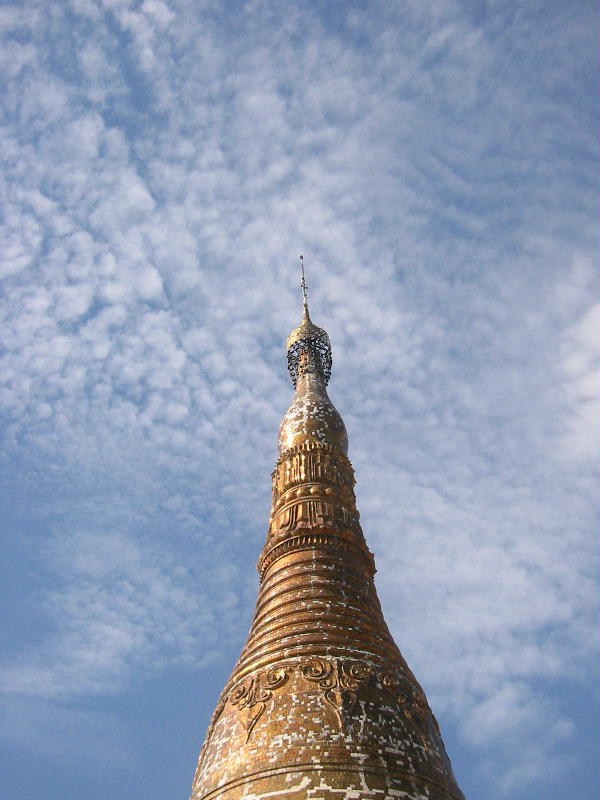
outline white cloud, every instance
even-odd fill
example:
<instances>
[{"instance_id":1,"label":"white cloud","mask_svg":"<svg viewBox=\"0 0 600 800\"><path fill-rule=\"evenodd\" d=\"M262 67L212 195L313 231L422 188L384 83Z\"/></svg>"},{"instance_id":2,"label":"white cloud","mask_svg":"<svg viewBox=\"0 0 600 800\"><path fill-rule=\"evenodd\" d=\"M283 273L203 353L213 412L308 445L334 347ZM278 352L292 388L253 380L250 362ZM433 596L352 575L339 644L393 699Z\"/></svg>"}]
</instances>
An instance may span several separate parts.
<instances>
[{"instance_id":1,"label":"white cloud","mask_svg":"<svg viewBox=\"0 0 600 800\"><path fill-rule=\"evenodd\" d=\"M563 355L563 368L566 376L565 389L571 405L571 416L567 423L567 428L562 445L577 458L596 460L600 441L600 304L595 303L583 314L581 318L564 333Z\"/></svg>"},{"instance_id":2,"label":"white cloud","mask_svg":"<svg viewBox=\"0 0 600 800\"><path fill-rule=\"evenodd\" d=\"M42 618L37 639L12 649L4 669L6 688L20 696L69 700L125 690L144 664L159 670L212 657L215 619L227 644L240 637L255 592L253 564L266 521L277 424L289 398L281 341L298 318L297 254L305 253L313 315L332 335L335 361L331 395L347 421L365 531L377 558L379 587L390 626L437 708L455 722L476 755L497 741L502 757L485 768L510 791L535 784L561 748L573 748L572 720L560 701L561 688L588 681L595 651L590 535L596 507L590 467L598 441L597 277L593 268L595 195L589 176L597 146L588 129L586 79L591 51L586 14L554 9L542 19L522 6L509 16L499 6L476 10L459 3L374 4L368 15L361 9L277 8L267 2L241 8L238 26L219 5L118 0L76 1L68 25L62 10L1 8L3 28L21 31L9 43L4 100L12 118L3 145L3 192L7 198L0 268L4 277L0 398L11 498L55 530L38 544L49 584L31 601Z\"/></svg>"},{"instance_id":3,"label":"white cloud","mask_svg":"<svg viewBox=\"0 0 600 800\"><path fill-rule=\"evenodd\" d=\"M64 579L63 586L47 595L44 610L54 624L33 660L26 653L24 664L19 658L2 669L3 691L10 695L51 699L71 698L91 693L120 691L129 681L129 669L135 661L137 674L157 670L168 661L201 665L219 658L216 624L217 615L228 615L232 600L237 607L238 599L231 590L218 601L219 611L208 599L215 578L226 588L232 578L221 570L204 572L198 586L191 592L190 568L183 564L165 563L165 551L147 543L143 547L133 538L114 532L68 531L55 533L48 550L49 561Z\"/></svg>"}]
</instances>

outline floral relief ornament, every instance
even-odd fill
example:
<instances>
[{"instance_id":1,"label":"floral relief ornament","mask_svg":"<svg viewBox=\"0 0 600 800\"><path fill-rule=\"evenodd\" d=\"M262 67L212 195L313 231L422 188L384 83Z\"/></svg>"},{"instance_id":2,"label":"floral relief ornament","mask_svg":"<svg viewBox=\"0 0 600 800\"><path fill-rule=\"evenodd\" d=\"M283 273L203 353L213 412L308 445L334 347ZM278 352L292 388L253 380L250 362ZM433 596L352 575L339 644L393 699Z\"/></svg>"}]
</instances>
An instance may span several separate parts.
<instances>
[{"instance_id":1,"label":"floral relief ornament","mask_svg":"<svg viewBox=\"0 0 600 800\"><path fill-rule=\"evenodd\" d=\"M276 667L264 673L260 673L234 687L230 693L229 698L230 703L241 711L248 709L248 712L240 716L240 720L246 732L246 741L248 741L253 729L265 710L266 704L272 697L273 691L283 685L289 676L286 668Z\"/></svg>"},{"instance_id":2,"label":"floral relief ornament","mask_svg":"<svg viewBox=\"0 0 600 800\"><path fill-rule=\"evenodd\" d=\"M341 730L345 729L343 711L348 712L357 704L357 689L368 681L371 676L371 672L363 663L356 661L342 661L335 659L329 661L319 658L312 658L301 664L301 671L304 678L309 681L315 682L322 691L324 699L334 710Z\"/></svg>"},{"instance_id":3,"label":"floral relief ornament","mask_svg":"<svg viewBox=\"0 0 600 800\"><path fill-rule=\"evenodd\" d=\"M416 686L405 678L389 673L382 675L382 684L385 690L394 697L399 704L403 714L406 719L412 719L423 726L431 713L430 709L424 694L420 688Z\"/></svg>"},{"instance_id":4,"label":"floral relief ornament","mask_svg":"<svg viewBox=\"0 0 600 800\"><path fill-rule=\"evenodd\" d=\"M345 728L344 714L350 712L358 702L357 690L368 682L374 675L372 670L359 661L313 657L296 665L305 680L317 685L324 700L334 711L341 731ZM284 685L289 677L290 667L274 667L267 671L257 674L235 686L229 694L228 700L240 713L239 720L246 733L246 743L273 696L273 691ZM382 688L390 694L400 706L406 720L413 719L423 728L431 713L422 690L404 677L391 673L384 673L380 678Z\"/></svg>"}]
</instances>

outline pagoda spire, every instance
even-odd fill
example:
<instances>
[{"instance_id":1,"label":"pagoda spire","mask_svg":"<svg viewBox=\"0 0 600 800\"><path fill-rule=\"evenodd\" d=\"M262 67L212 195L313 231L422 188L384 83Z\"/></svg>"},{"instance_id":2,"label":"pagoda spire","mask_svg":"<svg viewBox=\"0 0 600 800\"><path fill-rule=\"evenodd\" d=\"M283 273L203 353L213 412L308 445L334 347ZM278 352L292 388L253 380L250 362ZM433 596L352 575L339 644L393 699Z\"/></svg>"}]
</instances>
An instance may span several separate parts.
<instances>
[{"instance_id":1,"label":"pagoda spire","mask_svg":"<svg viewBox=\"0 0 600 800\"><path fill-rule=\"evenodd\" d=\"M265 544L257 562L261 582L255 613L247 641L219 699L204 742L194 780L191 800L343 800L392 799L465 800L454 778L436 722L423 691L394 642L384 620L374 584L375 563L364 538L355 501L353 468L347 456L348 444L345 424L326 393L333 363L328 332L312 323L309 314L302 255L303 320L287 339L287 366L296 392L279 428L277 464L272 475L272 507Z\"/></svg>"}]
</instances>

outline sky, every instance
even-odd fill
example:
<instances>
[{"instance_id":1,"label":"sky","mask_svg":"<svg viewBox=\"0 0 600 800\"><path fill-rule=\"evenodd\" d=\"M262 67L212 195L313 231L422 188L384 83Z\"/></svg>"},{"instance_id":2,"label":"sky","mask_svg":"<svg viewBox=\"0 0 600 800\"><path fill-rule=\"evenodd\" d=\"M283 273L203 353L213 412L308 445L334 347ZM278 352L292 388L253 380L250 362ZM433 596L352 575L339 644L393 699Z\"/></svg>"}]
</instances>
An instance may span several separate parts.
<instances>
[{"instance_id":1,"label":"sky","mask_svg":"<svg viewBox=\"0 0 600 800\"><path fill-rule=\"evenodd\" d=\"M257 591L255 562L266 535L278 424L293 395L285 363L284 338L300 320L299 253L304 254L313 320L331 334L334 362L329 394L347 424L363 530L377 563L376 583L388 625L437 715L459 784L470 800L589 800L598 796L598 484L600 303L598 261L598 4L589 0L247 0L31 0L0 3L1 116L0 383L2 550L0 561L0 791L4 800L187 798L208 719L247 634Z\"/></svg>"}]
</instances>

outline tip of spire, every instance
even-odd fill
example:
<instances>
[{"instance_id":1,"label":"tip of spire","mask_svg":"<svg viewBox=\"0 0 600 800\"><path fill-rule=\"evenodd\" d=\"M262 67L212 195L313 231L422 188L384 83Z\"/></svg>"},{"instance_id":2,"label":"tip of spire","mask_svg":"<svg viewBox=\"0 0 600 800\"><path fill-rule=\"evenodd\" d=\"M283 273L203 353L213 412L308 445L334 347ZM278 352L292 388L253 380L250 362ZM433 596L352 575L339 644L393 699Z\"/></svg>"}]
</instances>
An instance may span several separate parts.
<instances>
[{"instance_id":1,"label":"tip of spire","mask_svg":"<svg viewBox=\"0 0 600 800\"><path fill-rule=\"evenodd\" d=\"M309 317L308 310L308 304L307 285L305 277L304 266L304 261L303 254L300 254L301 274L301 285L303 300L303 314L305 317Z\"/></svg>"}]
</instances>

